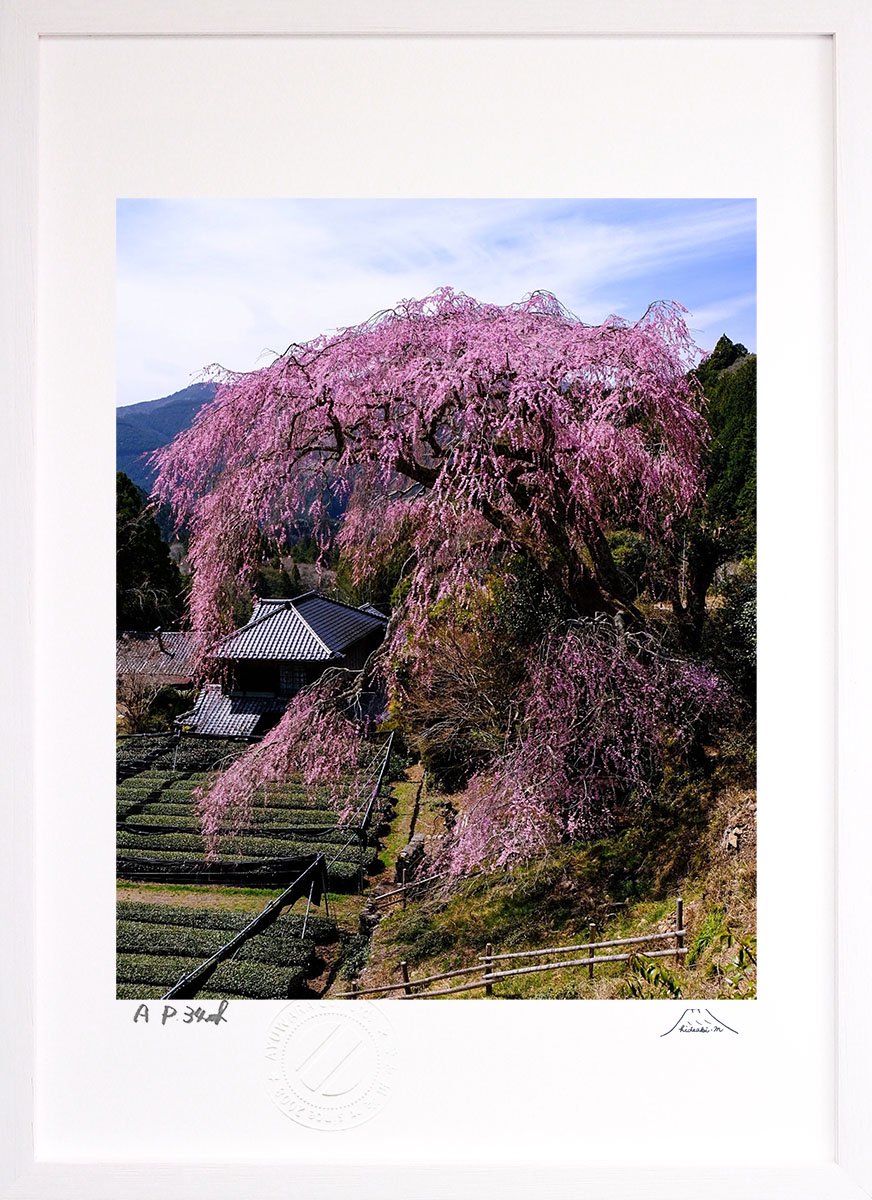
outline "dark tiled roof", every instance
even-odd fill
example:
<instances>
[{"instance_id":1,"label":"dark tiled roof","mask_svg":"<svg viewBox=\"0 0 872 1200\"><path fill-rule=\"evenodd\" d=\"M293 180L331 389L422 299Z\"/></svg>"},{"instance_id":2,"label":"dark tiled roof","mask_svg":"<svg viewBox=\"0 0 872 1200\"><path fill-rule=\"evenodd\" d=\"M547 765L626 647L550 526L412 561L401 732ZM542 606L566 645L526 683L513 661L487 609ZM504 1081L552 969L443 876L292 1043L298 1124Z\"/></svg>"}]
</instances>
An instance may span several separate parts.
<instances>
[{"instance_id":1,"label":"dark tiled roof","mask_svg":"<svg viewBox=\"0 0 872 1200\"><path fill-rule=\"evenodd\" d=\"M342 653L356 642L378 631L383 633L387 618L313 593L299 598L295 605L303 618L323 641L336 653Z\"/></svg>"},{"instance_id":2,"label":"dark tiled roof","mask_svg":"<svg viewBox=\"0 0 872 1200\"><path fill-rule=\"evenodd\" d=\"M351 645L374 632L385 630L385 618L321 596L316 593L308 593L290 600L271 599L259 600L248 624L225 639L217 652L218 657L236 660L253 659L318 662L340 657Z\"/></svg>"},{"instance_id":3,"label":"dark tiled roof","mask_svg":"<svg viewBox=\"0 0 872 1200\"><path fill-rule=\"evenodd\" d=\"M254 697L238 697L223 694L219 685L212 684L204 686L198 697L193 710L177 719L176 724L182 728L201 735L222 736L254 736L265 716L282 713L288 705L288 698Z\"/></svg>"},{"instance_id":4,"label":"dark tiled roof","mask_svg":"<svg viewBox=\"0 0 872 1200\"><path fill-rule=\"evenodd\" d=\"M185 632L169 631L161 633L160 638L155 633L125 632L119 635L116 641L116 668L118 674L132 674L145 675L172 681L184 682L192 679L192 661L195 649L194 635Z\"/></svg>"}]
</instances>

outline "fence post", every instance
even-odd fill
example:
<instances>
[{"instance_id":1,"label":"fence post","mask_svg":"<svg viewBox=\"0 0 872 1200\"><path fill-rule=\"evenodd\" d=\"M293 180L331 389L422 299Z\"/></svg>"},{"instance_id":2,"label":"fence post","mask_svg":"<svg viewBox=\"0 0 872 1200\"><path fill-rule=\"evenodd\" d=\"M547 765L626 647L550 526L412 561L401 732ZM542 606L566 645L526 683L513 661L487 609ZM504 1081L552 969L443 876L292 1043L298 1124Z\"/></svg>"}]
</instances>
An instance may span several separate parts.
<instances>
[{"instance_id":1,"label":"fence post","mask_svg":"<svg viewBox=\"0 0 872 1200\"><path fill-rule=\"evenodd\" d=\"M684 945L683 922L683 899L678 897L676 903L676 913L675 917L676 923L676 953L675 958L676 964L680 964L682 957L680 951Z\"/></svg>"},{"instance_id":2,"label":"fence post","mask_svg":"<svg viewBox=\"0 0 872 1200\"><path fill-rule=\"evenodd\" d=\"M405 910L407 904L406 883L407 869L405 863L401 868L401 878L400 882L403 890L401 894L402 896L402 908Z\"/></svg>"},{"instance_id":3,"label":"fence post","mask_svg":"<svg viewBox=\"0 0 872 1200\"><path fill-rule=\"evenodd\" d=\"M589 925L589 935L591 943L595 941L595 925L592 921ZM589 980L593 981L594 977L594 964L592 960L588 965ZM591 960L595 957L595 950L592 945L589 950L589 956Z\"/></svg>"},{"instance_id":4,"label":"fence post","mask_svg":"<svg viewBox=\"0 0 872 1200\"><path fill-rule=\"evenodd\" d=\"M406 995L412 995L412 990L410 984L408 966L405 960L400 963L402 976L404 984L404 991Z\"/></svg>"},{"instance_id":5,"label":"fence post","mask_svg":"<svg viewBox=\"0 0 872 1200\"><path fill-rule=\"evenodd\" d=\"M485 979L487 980L491 973L493 962L492 958L493 948L492 944L488 942L485 948L484 969ZM485 985L485 996L492 996L493 992L492 983L486 981Z\"/></svg>"},{"instance_id":6,"label":"fence post","mask_svg":"<svg viewBox=\"0 0 872 1200\"><path fill-rule=\"evenodd\" d=\"M358 986L356 982L352 982L351 987L351 999L357 999Z\"/></svg>"}]
</instances>

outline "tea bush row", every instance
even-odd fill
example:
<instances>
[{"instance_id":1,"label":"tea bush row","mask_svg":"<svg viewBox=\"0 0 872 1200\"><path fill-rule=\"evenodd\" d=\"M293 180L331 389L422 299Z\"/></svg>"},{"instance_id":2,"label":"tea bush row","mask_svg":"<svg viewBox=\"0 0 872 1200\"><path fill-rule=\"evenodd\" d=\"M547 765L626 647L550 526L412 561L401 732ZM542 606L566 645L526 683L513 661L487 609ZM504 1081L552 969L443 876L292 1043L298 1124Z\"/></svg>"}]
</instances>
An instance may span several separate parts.
<instances>
[{"instance_id":1,"label":"tea bush row","mask_svg":"<svg viewBox=\"0 0 872 1200\"><path fill-rule=\"evenodd\" d=\"M121 901L117 905L117 916L119 920L169 925L218 929L228 932L228 938L242 929L251 921L253 914L233 912L214 908L199 908L167 905L154 903ZM335 935L335 924L331 919L311 912L305 922L307 934L315 940L328 940ZM304 914L284 913L275 922L292 930L294 936L300 937L304 922Z\"/></svg>"},{"instance_id":2,"label":"tea bush row","mask_svg":"<svg viewBox=\"0 0 872 1200\"><path fill-rule=\"evenodd\" d=\"M326 834L305 838L275 836L263 837L256 834L244 834L225 838L220 845L220 858L232 857L237 853L247 857L279 858L310 854L322 850L329 856L349 842L348 851L340 857L357 860L360 845L349 831L335 829ZM147 854L153 850L182 852L198 857L204 854L204 842L200 833L170 833L157 829L152 832L139 833L120 827L117 834L117 847L119 851L135 851Z\"/></svg>"},{"instance_id":3,"label":"tea bush row","mask_svg":"<svg viewBox=\"0 0 872 1200\"><path fill-rule=\"evenodd\" d=\"M329 813L305 810L256 810L253 815L254 828L268 830L270 834L286 829L303 828L309 827L326 829L335 826L335 817ZM135 824L159 827L177 827L186 831L197 832L200 827L199 819L193 807L171 804L151 803L141 808L136 817ZM116 806L119 812L134 807L129 802L120 803Z\"/></svg>"},{"instance_id":4,"label":"tea bush row","mask_svg":"<svg viewBox=\"0 0 872 1200\"><path fill-rule=\"evenodd\" d=\"M194 858L183 852L155 850L120 854L117 859L117 875L123 879L165 880L190 883L202 882L276 887L285 886L290 880L282 864L286 859L268 859L255 855L219 856L213 863L207 864L203 858ZM371 866L374 854L371 850L356 860L349 859L347 848L342 857L332 861L328 860L327 875L331 890L348 891L356 886L362 869ZM238 866L251 869L237 872L233 869Z\"/></svg>"},{"instance_id":5,"label":"tea bush row","mask_svg":"<svg viewBox=\"0 0 872 1200\"><path fill-rule=\"evenodd\" d=\"M306 972L303 967L289 968L264 964L234 961L220 963L197 992L197 998L282 999L292 997L300 991Z\"/></svg>"},{"instance_id":6,"label":"tea bush row","mask_svg":"<svg viewBox=\"0 0 872 1200\"><path fill-rule=\"evenodd\" d=\"M164 991L169 989L162 989L157 985L150 986L141 984L118 984L116 990L116 999L144 1000L151 1000L160 998Z\"/></svg>"},{"instance_id":7,"label":"tea bush row","mask_svg":"<svg viewBox=\"0 0 872 1200\"><path fill-rule=\"evenodd\" d=\"M154 924L119 920L116 926L116 950L119 954L162 955L191 958L205 960L222 948L233 935L224 930L205 928L195 928L179 926L163 926Z\"/></svg>"}]
</instances>

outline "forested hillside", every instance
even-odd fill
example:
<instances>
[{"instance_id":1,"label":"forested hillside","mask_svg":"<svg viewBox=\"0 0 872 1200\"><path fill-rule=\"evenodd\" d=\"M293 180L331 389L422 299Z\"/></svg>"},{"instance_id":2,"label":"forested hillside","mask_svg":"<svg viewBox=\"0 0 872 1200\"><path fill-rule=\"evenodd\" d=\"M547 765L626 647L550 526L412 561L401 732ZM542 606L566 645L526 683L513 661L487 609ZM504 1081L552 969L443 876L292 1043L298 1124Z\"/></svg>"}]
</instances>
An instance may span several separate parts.
<instances>
[{"instance_id":1,"label":"forested hillside","mask_svg":"<svg viewBox=\"0 0 872 1200\"><path fill-rule=\"evenodd\" d=\"M216 388L212 382L198 382L166 397L117 408L116 413L116 470L124 472L135 484L149 493L156 473L147 460L152 451L167 444L180 432L189 427L202 405L214 397Z\"/></svg>"}]
</instances>

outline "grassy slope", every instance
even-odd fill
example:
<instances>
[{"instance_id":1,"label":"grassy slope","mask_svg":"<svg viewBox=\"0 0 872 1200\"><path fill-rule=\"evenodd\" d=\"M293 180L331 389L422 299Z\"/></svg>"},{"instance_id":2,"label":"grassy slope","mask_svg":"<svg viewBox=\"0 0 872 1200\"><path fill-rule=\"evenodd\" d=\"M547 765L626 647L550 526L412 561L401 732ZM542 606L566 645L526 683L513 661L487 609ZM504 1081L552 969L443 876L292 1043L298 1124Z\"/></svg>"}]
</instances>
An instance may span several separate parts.
<instances>
[{"instance_id":1,"label":"grassy slope","mask_svg":"<svg viewBox=\"0 0 872 1200\"><path fill-rule=\"evenodd\" d=\"M593 922L598 941L674 928L675 898L683 895L689 956L679 965L672 958L598 967L591 983L586 967L519 977L498 983L494 993L506 998L707 997L755 994L756 855L754 790L724 780L738 778L735 771L724 766L705 782L667 781L668 799L650 807L643 821L615 836L587 845L566 846L547 859L503 875L476 878L392 912L378 926L359 983L364 987L397 982L399 961L407 960L413 978L475 963L489 941L497 952L590 941ZM723 846L725 831L738 825L745 829L739 855ZM480 991L460 995L480 999Z\"/></svg>"}]
</instances>

